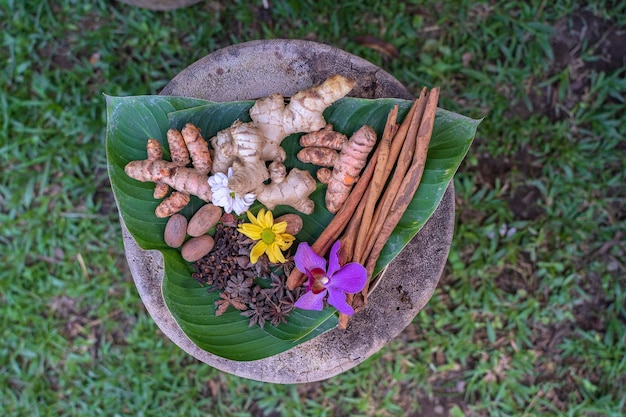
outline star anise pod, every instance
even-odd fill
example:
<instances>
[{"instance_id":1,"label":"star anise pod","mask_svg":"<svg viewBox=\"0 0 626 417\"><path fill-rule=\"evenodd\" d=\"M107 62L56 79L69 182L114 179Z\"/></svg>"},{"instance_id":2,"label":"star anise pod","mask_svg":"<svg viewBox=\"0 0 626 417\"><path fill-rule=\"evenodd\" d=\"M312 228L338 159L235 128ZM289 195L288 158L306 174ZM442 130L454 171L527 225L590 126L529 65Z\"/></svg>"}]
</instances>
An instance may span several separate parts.
<instances>
[{"instance_id":1,"label":"star anise pod","mask_svg":"<svg viewBox=\"0 0 626 417\"><path fill-rule=\"evenodd\" d=\"M294 305L297 299L302 295L304 291L303 287L298 287L292 291L285 291L284 295L283 296L280 300L284 305L288 307L290 312L294 307Z\"/></svg>"},{"instance_id":2,"label":"star anise pod","mask_svg":"<svg viewBox=\"0 0 626 417\"><path fill-rule=\"evenodd\" d=\"M249 328L256 324L260 326L258 327L264 328L265 320L266 322L265 316L267 313L266 307L258 304L254 304L251 308L243 312L240 314L249 318Z\"/></svg>"},{"instance_id":3,"label":"star anise pod","mask_svg":"<svg viewBox=\"0 0 626 417\"><path fill-rule=\"evenodd\" d=\"M220 298L215 303L217 307L215 315L218 316L222 315L227 309L231 305L236 309L242 311L247 309L247 306L237 297L233 297L229 294L225 292L220 293Z\"/></svg>"},{"instance_id":4,"label":"star anise pod","mask_svg":"<svg viewBox=\"0 0 626 417\"><path fill-rule=\"evenodd\" d=\"M249 299L250 295L250 290L253 284L253 278L246 278L242 272L238 272L235 276L232 276L228 278L224 292L228 293L231 297L237 297L241 299Z\"/></svg>"},{"instance_id":5,"label":"star anise pod","mask_svg":"<svg viewBox=\"0 0 626 417\"><path fill-rule=\"evenodd\" d=\"M281 300L277 302L271 301L268 303L266 312L265 317L272 325L277 326L282 322L286 322L286 318L289 313L293 308L293 304L286 303Z\"/></svg>"},{"instance_id":6,"label":"star anise pod","mask_svg":"<svg viewBox=\"0 0 626 417\"><path fill-rule=\"evenodd\" d=\"M279 267L280 270L282 270L282 274L286 277L288 277L292 271L295 266L295 262L294 261L293 256L286 256L286 262L282 263Z\"/></svg>"},{"instance_id":7,"label":"star anise pod","mask_svg":"<svg viewBox=\"0 0 626 417\"><path fill-rule=\"evenodd\" d=\"M254 305L263 305L267 299L267 292L262 289L259 285L255 285L251 290L250 295L250 299L248 303L251 309Z\"/></svg>"},{"instance_id":8,"label":"star anise pod","mask_svg":"<svg viewBox=\"0 0 626 417\"><path fill-rule=\"evenodd\" d=\"M283 295L285 291L286 280L285 276L279 276L279 275L275 273L271 273L270 275L271 279L270 287L275 294L276 294L276 298L281 298Z\"/></svg>"},{"instance_id":9,"label":"star anise pod","mask_svg":"<svg viewBox=\"0 0 626 417\"><path fill-rule=\"evenodd\" d=\"M269 275L270 271L270 263L268 258L265 254L259 258L257 262L254 266L256 272L258 276L262 277L266 277Z\"/></svg>"}]
</instances>

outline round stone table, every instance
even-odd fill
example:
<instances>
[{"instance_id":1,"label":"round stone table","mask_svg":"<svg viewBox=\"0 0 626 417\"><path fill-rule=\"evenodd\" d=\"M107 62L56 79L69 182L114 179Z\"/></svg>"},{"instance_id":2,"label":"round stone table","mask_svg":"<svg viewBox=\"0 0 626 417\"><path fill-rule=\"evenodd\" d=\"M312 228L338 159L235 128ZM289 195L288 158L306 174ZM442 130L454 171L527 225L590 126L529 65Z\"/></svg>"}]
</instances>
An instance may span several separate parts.
<instances>
[{"instance_id":1,"label":"round stone table","mask_svg":"<svg viewBox=\"0 0 626 417\"><path fill-rule=\"evenodd\" d=\"M279 383L299 383L323 380L341 373L357 365L381 349L402 331L425 305L433 294L446 262L452 238L454 217L454 191L451 183L439 206L423 228L388 267L380 284L370 296L368 305L350 319L347 330L334 329L280 354L261 360L241 362L221 358L199 348L183 333L164 304L161 288L163 273L162 257L158 251L143 251L136 244L123 225L126 256L138 291L149 313L166 336L192 356L218 369L235 375L260 381ZM390 97L412 99L412 95L393 77L367 61L327 45L302 40L268 40L249 42L228 47L210 54L186 68L165 87L160 94L192 97L217 101L229 101L260 98L276 92L288 96L302 89L321 82L333 74L340 74L357 79L357 85L350 95L366 98Z\"/></svg>"}]
</instances>

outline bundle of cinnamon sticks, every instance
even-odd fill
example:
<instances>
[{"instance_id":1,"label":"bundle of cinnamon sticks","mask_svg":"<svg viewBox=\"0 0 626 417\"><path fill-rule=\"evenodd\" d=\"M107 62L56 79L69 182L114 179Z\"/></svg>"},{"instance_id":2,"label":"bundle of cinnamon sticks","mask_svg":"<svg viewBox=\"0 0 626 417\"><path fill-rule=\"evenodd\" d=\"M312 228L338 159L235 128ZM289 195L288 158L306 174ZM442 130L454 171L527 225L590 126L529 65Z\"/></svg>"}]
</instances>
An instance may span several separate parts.
<instances>
[{"instance_id":1,"label":"bundle of cinnamon sticks","mask_svg":"<svg viewBox=\"0 0 626 417\"><path fill-rule=\"evenodd\" d=\"M357 312L367 303L368 293L377 285L379 278L372 277L377 261L384 246L409 205L419 185L423 173L435 118L439 93L439 87L429 91L424 87L401 124L397 125L398 105L390 111L383 134L361 176L342 207L311 247L318 254L325 256L334 242L340 238L341 246L339 256L341 265L354 261L364 265L368 274L368 283L360 294L349 295L347 300ZM287 279L287 287L293 289L305 282L306 276L295 268ZM348 316L340 314L339 327L345 329L348 323Z\"/></svg>"}]
</instances>

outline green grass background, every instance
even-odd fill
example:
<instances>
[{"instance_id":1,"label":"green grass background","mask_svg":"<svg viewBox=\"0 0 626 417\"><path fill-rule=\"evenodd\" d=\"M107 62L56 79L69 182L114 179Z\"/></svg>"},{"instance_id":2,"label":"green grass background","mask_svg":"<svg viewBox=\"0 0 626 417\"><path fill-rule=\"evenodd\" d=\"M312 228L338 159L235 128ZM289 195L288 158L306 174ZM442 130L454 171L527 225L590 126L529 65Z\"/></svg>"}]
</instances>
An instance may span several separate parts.
<instances>
[{"instance_id":1,"label":"green grass background","mask_svg":"<svg viewBox=\"0 0 626 417\"><path fill-rule=\"evenodd\" d=\"M619 416L626 413L626 381L625 114L626 75L623 46L626 5L618 1L577 2L568 0L523 2L267 1L204 2L172 12L153 12L110 0L0 1L0 316L0 416L417 416L421 415L514 416L552 415ZM123 256L121 233L105 167L105 93L113 95L157 94L180 70L216 49L243 41L278 37L317 40L364 57L391 73L415 93L423 85L442 87L440 106L476 118L485 117L471 151L456 177L456 232L447 267L431 302L398 338L365 363L328 381L298 385L264 384L224 374L189 357L161 334L141 304Z\"/></svg>"}]
</instances>

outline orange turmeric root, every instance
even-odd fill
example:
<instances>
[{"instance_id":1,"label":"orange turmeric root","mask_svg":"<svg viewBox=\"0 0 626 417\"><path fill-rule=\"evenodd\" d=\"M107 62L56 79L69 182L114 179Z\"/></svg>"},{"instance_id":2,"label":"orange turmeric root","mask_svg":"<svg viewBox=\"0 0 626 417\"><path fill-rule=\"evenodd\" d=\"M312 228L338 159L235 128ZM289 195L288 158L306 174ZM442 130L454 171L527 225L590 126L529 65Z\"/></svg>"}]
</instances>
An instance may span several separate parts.
<instances>
[{"instance_id":1,"label":"orange turmeric root","mask_svg":"<svg viewBox=\"0 0 626 417\"><path fill-rule=\"evenodd\" d=\"M324 184L328 184L332 176L332 170L328 168L322 167L324 168L319 168L316 173L317 180Z\"/></svg>"},{"instance_id":2,"label":"orange turmeric root","mask_svg":"<svg viewBox=\"0 0 626 417\"><path fill-rule=\"evenodd\" d=\"M169 129L167 133L167 138L170 151L170 156L173 162L180 166L187 166L190 162L190 156L185 141L181 132L175 129Z\"/></svg>"},{"instance_id":3,"label":"orange turmeric root","mask_svg":"<svg viewBox=\"0 0 626 417\"><path fill-rule=\"evenodd\" d=\"M189 153L185 144L183 137L179 131L175 129L169 129L167 133L167 138L169 146L172 162L179 166L187 166L190 162ZM161 146L159 142L151 138L148 142L147 146L148 160L154 161L163 159L163 154ZM166 197L170 189L168 185L161 182L156 182L153 197L156 199L162 199Z\"/></svg>"},{"instance_id":4,"label":"orange turmeric root","mask_svg":"<svg viewBox=\"0 0 626 417\"><path fill-rule=\"evenodd\" d=\"M333 169L331 178L328 184L325 200L327 208L331 213L336 213L341 207L347 198L362 169L366 164L368 156L375 145L377 137L375 132L371 127L364 125L352 135L350 139L342 148Z\"/></svg>"},{"instance_id":5,"label":"orange turmeric root","mask_svg":"<svg viewBox=\"0 0 626 417\"><path fill-rule=\"evenodd\" d=\"M207 141L202 136L199 129L194 125L188 122L183 128L181 132L185 144L191 158L192 164L197 171L202 174L208 174L211 170L212 160L208 148Z\"/></svg>"},{"instance_id":6,"label":"orange turmeric root","mask_svg":"<svg viewBox=\"0 0 626 417\"><path fill-rule=\"evenodd\" d=\"M148 139L147 148L148 160L152 161L156 161L162 159L162 149L159 142L152 138ZM169 191L169 186L161 182L156 182L154 191L152 196L156 199L162 199L166 197Z\"/></svg>"},{"instance_id":7,"label":"orange turmeric root","mask_svg":"<svg viewBox=\"0 0 626 417\"><path fill-rule=\"evenodd\" d=\"M332 130L332 125L328 124L322 129L318 131L308 133L302 136L299 141L302 147L322 147L331 149L340 151L347 140L347 137L339 132Z\"/></svg>"},{"instance_id":8,"label":"orange turmeric root","mask_svg":"<svg viewBox=\"0 0 626 417\"><path fill-rule=\"evenodd\" d=\"M312 146L310 147L306 147L301 150L297 153L297 157L301 162L308 163L312 163L316 165L327 167L333 167L335 164L340 154L335 150L329 148L317 146Z\"/></svg>"},{"instance_id":9,"label":"orange turmeric root","mask_svg":"<svg viewBox=\"0 0 626 417\"><path fill-rule=\"evenodd\" d=\"M126 165L125 171L128 176L142 182L156 182L155 192L160 187L172 188L176 191L160 203L155 212L158 217L167 217L179 211L189 203L189 195L194 195L207 202L212 202L212 193L208 181L208 176L199 172L194 168L179 166L177 162L172 162L161 159L162 155L162 150L158 141L150 139L147 146L148 159L144 160L132 161Z\"/></svg>"},{"instance_id":10,"label":"orange turmeric root","mask_svg":"<svg viewBox=\"0 0 626 417\"><path fill-rule=\"evenodd\" d=\"M162 218L168 217L178 212L184 208L188 204L190 200L190 195L187 193L176 191L174 191L171 195L160 203L157 207L155 213L157 217Z\"/></svg>"},{"instance_id":11,"label":"orange turmeric root","mask_svg":"<svg viewBox=\"0 0 626 417\"><path fill-rule=\"evenodd\" d=\"M180 167L184 167L190 163L190 159L194 162L194 167L200 174L204 174L208 173L211 167L211 159L206 141L202 137L198 128L189 123L183 127L182 133L175 129L169 129L167 133L167 137L172 163ZM173 192L170 196L166 197L170 187L162 182L157 182L155 188L153 195L155 199L165 198L155 210L157 217L167 217L179 211L187 205L190 199L190 195L180 191ZM162 150L159 143L155 140L148 142L148 159L154 160L162 158Z\"/></svg>"},{"instance_id":12,"label":"orange turmeric root","mask_svg":"<svg viewBox=\"0 0 626 417\"><path fill-rule=\"evenodd\" d=\"M178 167L174 163L164 160L153 161L145 160L139 160L128 163L125 168L125 171L128 176L142 182L162 182L176 190L182 192L197 196L204 201L210 202L212 198L212 193L207 181L209 176L198 173L194 168Z\"/></svg>"},{"instance_id":13,"label":"orange turmeric root","mask_svg":"<svg viewBox=\"0 0 626 417\"><path fill-rule=\"evenodd\" d=\"M324 167L333 167L332 172L325 168L320 168L317 173L318 180L328 185L325 200L327 209L332 213L336 213L342 206L365 165L369 154L376 143L376 132L370 127L366 125L355 132L349 140L345 141L345 136L338 132L333 132L327 128L304 135L299 142L304 148L296 154L299 160L306 163L312 163Z\"/></svg>"}]
</instances>

